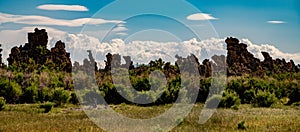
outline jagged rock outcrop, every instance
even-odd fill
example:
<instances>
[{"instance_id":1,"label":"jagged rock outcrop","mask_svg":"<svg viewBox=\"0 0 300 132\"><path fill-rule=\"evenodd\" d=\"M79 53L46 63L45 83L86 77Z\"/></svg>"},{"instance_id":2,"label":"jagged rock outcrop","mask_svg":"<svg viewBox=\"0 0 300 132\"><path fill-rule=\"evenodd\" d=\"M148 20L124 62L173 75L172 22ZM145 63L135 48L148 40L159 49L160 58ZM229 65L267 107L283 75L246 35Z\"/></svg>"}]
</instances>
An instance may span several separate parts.
<instances>
[{"instance_id":1,"label":"jagged rock outcrop","mask_svg":"<svg viewBox=\"0 0 300 132\"><path fill-rule=\"evenodd\" d=\"M51 60L56 64L60 64L62 68L63 71L71 72L72 67L72 63L70 59L70 53L67 53L65 49L65 43L61 42L63 41L58 41L55 45L55 47L53 48L51 48L51 54L50 52Z\"/></svg>"},{"instance_id":2,"label":"jagged rock outcrop","mask_svg":"<svg viewBox=\"0 0 300 132\"><path fill-rule=\"evenodd\" d=\"M2 53L3 49L1 48L2 46L0 43L0 67L3 67L4 65L2 62Z\"/></svg>"},{"instance_id":3,"label":"jagged rock outcrop","mask_svg":"<svg viewBox=\"0 0 300 132\"><path fill-rule=\"evenodd\" d=\"M269 55L270 54L266 52L262 52L262 54L264 57L264 62L263 60L262 65L265 71L270 71L270 72L278 74L278 73L293 72L298 72L299 70L295 64L293 60L290 60L290 62L286 62L286 60L284 59L279 59L273 60L273 58Z\"/></svg>"},{"instance_id":4,"label":"jagged rock outcrop","mask_svg":"<svg viewBox=\"0 0 300 132\"><path fill-rule=\"evenodd\" d=\"M92 54L92 51L91 50L87 50L88 54L88 60L86 57L83 61L83 65L80 65L79 62L75 61L73 65L73 73L78 73L78 71L82 71L86 74L93 77L96 71L97 73L98 69L97 64Z\"/></svg>"},{"instance_id":5,"label":"jagged rock outcrop","mask_svg":"<svg viewBox=\"0 0 300 132\"><path fill-rule=\"evenodd\" d=\"M113 54L109 53L106 56L105 65L106 65L105 68L106 71L111 70L111 68L117 68L121 67L125 68L129 68L129 70L134 69L133 62L134 61L132 61L130 56L123 56L124 61L125 59L125 64L122 64L121 66L121 55L117 54Z\"/></svg>"},{"instance_id":6,"label":"jagged rock outcrop","mask_svg":"<svg viewBox=\"0 0 300 132\"><path fill-rule=\"evenodd\" d=\"M289 72L299 72L299 70L292 60L291 61L287 63L284 59L280 60L280 59L273 60L273 58L266 52L262 52L263 57L264 55L264 59L262 62L247 50L247 45L242 43L239 43L239 40L235 38L228 38L224 41L227 43L227 60L226 60L228 68L228 76L236 75L240 76L241 75L247 74L251 75L262 76L267 73L270 74L275 74Z\"/></svg>"},{"instance_id":7,"label":"jagged rock outcrop","mask_svg":"<svg viewBox=\"0 0 300 132\"><path fill-rule=\"evenodd\" d=\"M211 74L211 69L210 62L204 62L204 66L200 66L200 64L198 58L193 54L190 55L186 57L188 58L185 58L181 57L177 55L174 57L178 59L175 62L176 68L177 66L180 70L181 71L192 73L197 73L198 71L200 75L205 76L205 75L210 76ZM210 75L207 75L208 74Z\"/></svg>"},{"instance_id":8,"label":"jagged rock outcrop","mask_svg":"<svg viewBox=\"0 0 300 132\"><path fill-rule=\"evenodd\" d=\"M212 75L212 62L207 59L205 59L204 61L203 59L202 65L199 65L199 68L200 76L207 77L211 77Z\"/></svg>"},{"instance_id":9,"label":"jagged rock outcrop","mask_svg":"<svg viewBox=\"0 0 300 132\"><path fill-rule=\"evenodd\" d=\"M228 75L234 75L251 74L253 70L254 71L255 71L259 70L257 69L260 65L260 60L254 57L254 55L247 51L247 45L242 43L239 43L239 40L235 38L227 38L225 42L227 43L227 61L226 61L228 65Z\"/></svg>"},{"instance_id":10,"label":"jagged rock outcrop","mask_svg":"<svg viewBox=\"0 0 300 132\"><path fill-rule=\"evenodd\" d=\"M72 65L70 57L70 53L67 53L65 49L65 43L58 41L55 45L55 47L51 49L51 51L47 49L48 37L46 30L44 29L38 30L40 29L36 28L33 33L28 33L28 42L24 46L14 47L11 49L11 53L9 54L9 58L7 59L8 63L8 65L15 65L19 67L26 68L26 66L32 64L32 63L36 65L46 65L50 63L54 63L54 66L62 71L71 72L72 68Z\"/></svg>"},{"instance_id":11,"label":"jagged rock outcrop","mask_svg":"<svg viewBox=\"0 0 300 132\"><path fill-rule=\"evenodd\" d=\"M132 61L130 56L123 56L124 61L125 59L125 64L122 65L123 68L128 68L129 70L134 69L133 62L134 61Z\"/></svg>"}]
</instances>

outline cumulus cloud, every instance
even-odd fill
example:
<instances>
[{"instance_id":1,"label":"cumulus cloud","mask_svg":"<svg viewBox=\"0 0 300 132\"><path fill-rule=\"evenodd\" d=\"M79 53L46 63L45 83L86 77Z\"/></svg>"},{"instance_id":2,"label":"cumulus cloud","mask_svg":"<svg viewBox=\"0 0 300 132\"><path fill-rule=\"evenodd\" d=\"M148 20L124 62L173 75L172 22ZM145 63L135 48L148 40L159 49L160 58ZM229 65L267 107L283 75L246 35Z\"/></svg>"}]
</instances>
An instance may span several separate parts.
<instances>
[{"instance_id":1,"label":"cumulus cloud","mask_svg":"<svg viewBox=\"0 0 300 132\"><path fill-rule=\"evenodd\" d=\"M85 25L83 24L97 25L110 23L114 23L116 24L120 23L124 23L123 21L115 20L108 20L97 18L82 18L70 20L56 19L48 17L43 16L27 15L17 15L2 13L0 11L0 23L10 23L8 22L14 23L32 25L42 25L49 26L47 25L58 26L62 26L77 27Z\"/></svg>"},{"instance_id":2,"label":"cumulus cloud","mask_svg":"<svg viewBox=\"0 0 300 132\"><path fill-rule=\"evenodd\" d=\"M267 23L272 24L283 24L288 22L282 21L277 21L273 20L275 21L267 21Z\"/></svg>"},{"instance_id":3,"label":"cumulus cloud","mask_svg":"<svg viewBox=\"0 0 300 132\"><path fill-rule=\"evenodd\" d=\"M188 16L187 17L188 20L214 20L218 19L214 17L210 14L202 13L195 13L197 14L192 14Z\"/></svg>"},{"instance_id":4,"label":"cumulus cloud","mask_svg":"<svg viewBox=\"0 0 300 132\"><path fill-rule=\"evenodd\" d=\"M260 58L258 59L262 60L264 59L261 53L262 51L267 52L268 52L273 59L277 58L281 59L285 59L286 61L293 60L294 60L295 63L300 64L300 53L288 53L280 51L280 50L273 45L267 44L263 44L257 45L259 44L253 44L250 40L246 39L242 39L241 42L247 44L248 46L248 50L252 53L253 53L255 57Z\"/></svg>"},{"instance_id":5,"label":"cumulus cloud","mask_svg":"<svg viewBox=\"0 0 300 132\"><path fill-rule=\"evenodd\" d=\"M83 59L88 57L86 50L92 50L94 54L95 58L99 64L103 69L105 57L106 53L117 53L123 56L131 56L134 63L147 63L151 60L161 58L166 61L172 62L172 63L176 60L175 55L177 54L184 57L192 53L196 55L200 60L207 58L209 58L213 55L218 54L226 54L226 48L225 39L213 38L202 40L193 39L182 42L165 42L143 41L134 41L126 43L120 39L113 39L108 42L100 42L97 38L84 34L72 34L59 30L53 28L45 27L38 27L41 28L46 28L49 38L49 47L47 48L53 47L55 43L59 40L61 40L66 43L66 47L67 51L71 53L72 61L77 61L82 62ZM3 53L3 59L7 58L11 48L14 46L24 45L25 42L27 42L27 33L32 32L35 27L25 27L19 30L6 30L0 31L0 41L3 45L4 52ZM248 45L248 50L261 60L263 60L263 56L261 54L262 51L268 52L274 58L284 58L288 61L292 58L296 63L300 64L300 53L286 53L281 51L273 45L267 44L253 44L250 40L246 39L242 39L241 42Z\"/></svg>"},{"instance_id":6,"label":"cumulus cloud","mask_svg":"<svg viewBox=\"0 0 300 132\"><path fill-rule=\"evenodd\" d=\"M46 10L58 10L73 11L88 11L88 8L84 6L78 5L64 5L48 4L44 4L46 5L41 5L37 6L37 9Z\"/></svg>"}]
</instances>

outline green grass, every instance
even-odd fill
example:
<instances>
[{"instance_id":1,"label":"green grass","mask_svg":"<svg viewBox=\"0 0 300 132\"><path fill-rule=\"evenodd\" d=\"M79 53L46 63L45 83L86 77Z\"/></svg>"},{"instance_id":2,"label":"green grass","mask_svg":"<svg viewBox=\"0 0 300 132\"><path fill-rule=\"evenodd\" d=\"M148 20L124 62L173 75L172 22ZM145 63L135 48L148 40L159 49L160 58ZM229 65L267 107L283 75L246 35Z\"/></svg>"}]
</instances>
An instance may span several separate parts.
<instances>
[{"instance_id":1,"label":"green grass","mask_svg":"<svg viewBox=\"0 0 300 132\"><path fill-rule=\"evenodd\" d=\"M300 131L300 107L285 106L277 108L254 108L249 105L241 105L239 110L225 109L218 109L216 113L204 124L198 124L199 116L204 104L196 104L191 113L183 121L179 126L175 127L172 131L245 131L238 129L238 124L244 121L245 123L246 131ZM0 111L0 131L102 131L102 129L98 127L87 117L83 111L76 109L80 106L66 105L58 108L54 108L48 113L43 113L45 109L39 108L39 104L22 104L18 105L6 105L4 110ZM111 108L120 113L129 117L136 118L149 118L154 117L167 110L173 105L169 105L148 107L142 107L131 105L123 105L112 105ZM123 128L119 130L124 130L127 128Z\"/></svg>"}]
</instances>

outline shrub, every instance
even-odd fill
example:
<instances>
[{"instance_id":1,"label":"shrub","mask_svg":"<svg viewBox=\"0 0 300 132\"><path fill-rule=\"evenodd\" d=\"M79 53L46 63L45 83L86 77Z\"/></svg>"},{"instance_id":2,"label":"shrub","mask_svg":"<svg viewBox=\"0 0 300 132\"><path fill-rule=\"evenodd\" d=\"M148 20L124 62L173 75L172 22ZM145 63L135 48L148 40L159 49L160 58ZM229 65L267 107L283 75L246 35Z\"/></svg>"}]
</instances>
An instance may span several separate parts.
<instances>
[{"instance_id":1,"label":"shrub","mask_svg":"<svg viewBox=\"0 0 300 132\"><path fill-rule=\"evenodd\" d=\"M117 104L124 103L126 101L118 92L115 87L112 83L104 83L103 85L99 87L100 92L103 96L104 94L104 97L105 101L109 104Z\"/></svg>"},{"instance_id":2,"label":"shrub","mask_svg":"<svg viewBox=\"0 0 300 132\"><path fill-rule=\"evenodd\" d=\"M6 101L3 97L0 97L0 111L4 109Z\"/></svg>"},{"instance_id":3,"label":"shrub","mask_svg":"<svg viewBox=\"0 0 300 132\"><path fill-rule=\"evenodd\" d=\"M63 103L67 103L69 101L70 95L69 91L65 90L62 88L55 88L54 92L53 90L52 101L58 106L59 106L63 104Z\"/></svg>"},{"instance_id":4,"label":"shrub","mask_svg":"<svg viewBox=\"0 0 300 132\"><path fill-rule=\"evenodd\" d=\"M19 72L17 73L15 78L17 83L20 84L22 84L24 77L23 73L21 72Z\"/></svg>"},{"instance_id":5,"label":"shrub","mask_svg":"<svg viewBox=\"0 0 300 132\"><path fill-rule=\"evenodd\" d=\"M149 91L151 87L150 83L148 78L138 78L132 82L132 86L138 91Z\"/></svg>"},{"instance_id":6,"label":"shrub","mask_svg":"<svg viewBox=\"0 0 300 132\"><path fill-rule=\"evenodd\" d=\"M138 102L142 104L149 104L153 102L154 102L153 98L151 97L150 92L146 92L142 91L142 92L137 93L136 97L134 98L134 102Z\"/></svg>"},{"instance_id":7,"label":"shrub","mask_svg":"<svg viewBox=\"0 0 300 132\"><path fill-rule=\"evenodd\" d=\"M255 90L253 89L249 89L251 90L247 90L244 92L244 96L242 97L244 97L242 101L242 103L246 104L250 104L253 99L255 95Z\"/></svg>"},{"instance_id":8,"label":"shrub","mask_svg":"<svg viewBox=\"0 0 300 132\"><path fill-rule=\"evenodd\" d=\"M211 79L201 79L200 82L200 88L197 99L197 102L202 102L203 104L206 100L209 93L209 90L211 86Z\"/></svg>"},{"instance_id":9,"label":"shrub","mask_svg":"<svg viewBox=\"0 0 300 132\"><path fill-rule=\"evenodd\" d=\"M44 113L46 113L50 112L54 105L55 104L51 102L47 102L45 103L40 105L40 108L46 109L44 111Z\"/></svg>"},{"instance_id":10,"label":"shrub","mask_svg":"<svg viewBox=\"0 0 300 132\"><path fill-rule=\"evenodd\" d=\"M104 103L102 97L101 99L101 95L99 91L93 90L89 90L91 91L86 92L83 98L83 102L86 104L91 105L95 107L98 105L96 104L100 104Z\"/></svg>"},{"instance_id":11,"label":"shrub","mask_svg":"<svg viewBox=\"0 0 300 132\"><path fill-rule=\"evenodd\" d=\"M50 101L52 96L52 94L48 87L44 87L44 88L38 91L38 100L41 102Z\"/></svg>"},{"instance_id":12,"label":"shrub","mask_svg":"<svg viewBox=\"0 0 300 132\"><path fill-rule=\"evenodd\" d=\"M206 108L217 108L220 101L221 101L222 97L222 95L218 95L217 94L213 95L209 98L208 99L205 104Z\"/></svg>"},{"instance_id":13,"label":"shrub","mask_svg":"<svg viewBox=\"0 0 300 132\"><path fill-rule=\"evenodd\" d=\"M7 79L9 78L1 78L0 81L0 96L4 97L6 99L7 103L16 103L19 99L19 98L22 94L22 90L20 85L14 81L12 80Z\"/></svg>"},{"instance_id":14,"label":"shrub","mask_svg":"<svg viewBox=\"0 0 300 132\"><path fill-rule=\"evenodd\" d=\"M38 86L34 84L30 85L32 86L27 87L24 91L24 92L22 100L23 101L27 103L36 103L36 101L38 98Z\"/></svg>"},{"instance_id":15,"label":"shrub","mask_svg":"<svg viewBox=\"0 0 300 132\"><path fill-rule=\"evenodd\" d=\"M181 125L183 124L184 120L182 117L177 117L176 120L176 124Z\"/></svg>"},{"instance_id":16,"label":"shrub","mask_svg":"<svg viewBox=\"0 0 300 132\"><path fill-rule=\"evenodd\" d=\"M238 123L238 129L242 130L246 130L247 128L245 125L245 121L241 121L243 122Z\"/></svg>"},{"instance_id":17,"label":"shrub","mask_svg":"<svg viewBox=\"0 0 300 132\"><path fill-rule=\"evenodd\" d=\"M241 99L240 101L238 94L237 96L236 92L226 91L223 93L223 96L220 102L219 107L230 108L233 106L237 106L236 107L240 105L241 103Z\"/></svg>"},{"instance_id":18,"label":"shrub","mask_svg":"<svg viewBox=\"0 0 300 132\"><path fill-rule=\"evenodd\" d=\"M76 93L72 92L71 95L70 101L71 103L77 105L75 104L79 104L79 101L77 97Z\"/></svg>"},{"instance_id":19,"label":"shrub","mask_svg":"<svg viewBox=\"0 0 300 132\"><path fill-rule=\"evenodd\" d=\"M254 106L261 107L269 107L273 104L278 100L275 95L274 93L271 93L267 91L263 91L259 90L255 95L253 100L252 103Z\"/></svg>"},{"instance_id":20,"label":"shrub","mask_svg":"<svg viewBox=\"0 0 300 132\"><path fill-rule=\"evenodd\" d=\"M290 92L288 96L288 97L290 100L288 104L291 104L295 102L300 102L300 95L299 97L300 93L300 90L299 85L295 82L290 82L289 85L289 89L288 89Z\"/></svg>"}]
</instances>

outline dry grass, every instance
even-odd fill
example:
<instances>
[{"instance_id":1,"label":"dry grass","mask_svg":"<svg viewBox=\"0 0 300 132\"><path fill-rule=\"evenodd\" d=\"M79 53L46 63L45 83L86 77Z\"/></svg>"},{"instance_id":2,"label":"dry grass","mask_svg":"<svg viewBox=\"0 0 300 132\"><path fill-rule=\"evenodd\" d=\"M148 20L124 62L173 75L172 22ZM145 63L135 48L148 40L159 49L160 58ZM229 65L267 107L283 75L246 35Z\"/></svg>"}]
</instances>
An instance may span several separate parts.
<instances>
[{"instance_id":1,"label":"dry grass","mask_svg":"<svg viewBox=\"0 0 300 132\"><path fill-rule=\"evenodd\" d=\"M182 124L174 128L172 131L240 131L237 127L239 122L245 121L246 131L300 131L300 108L298 107L263 108L253 108L248 105L242 105L238 111L229 109L218 109L216 113L204 124L199 124L198 119L203 106L202 104L197 104L187 118L185 118ZM33 104L29 105L7 105L4 111L0 111L0 131L103 131L99 128L85 115L84 111L73 109L77 106L70 105L60 108L55 108L49 113L43 113L43 110L39 108L39 104ZM112 108L118 112L129 117L138 118L150 118L160 114L167 110L173 105L169 105L148 107L142 107L130 105L113 105ZM122 129L126 131L126 128Z\"/></svg>"}]
</instances>

